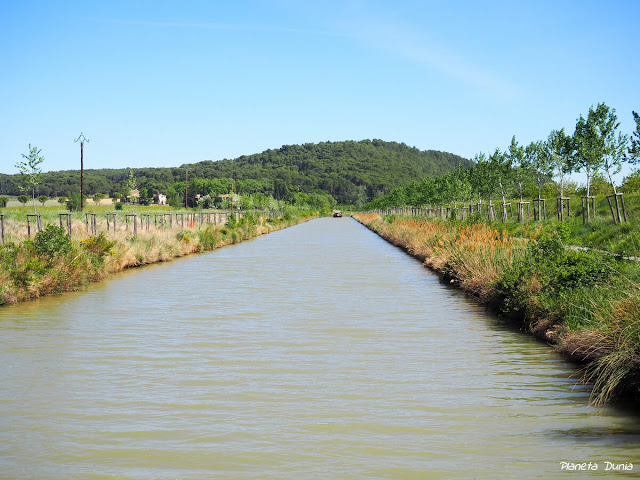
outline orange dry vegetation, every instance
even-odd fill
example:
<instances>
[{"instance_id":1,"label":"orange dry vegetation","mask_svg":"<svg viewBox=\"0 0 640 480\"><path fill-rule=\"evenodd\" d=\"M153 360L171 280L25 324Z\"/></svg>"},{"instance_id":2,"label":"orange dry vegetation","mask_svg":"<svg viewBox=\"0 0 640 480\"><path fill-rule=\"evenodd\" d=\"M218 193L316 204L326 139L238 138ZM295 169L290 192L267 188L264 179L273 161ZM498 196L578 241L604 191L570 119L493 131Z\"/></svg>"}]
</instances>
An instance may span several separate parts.
<instances>
[{"instance_id":1,"label":"orange dry vegetation","mask_svg":"<svg viewBox=\"0 0 640 480\"><path fill-rule=\"evenodd\" d=\"M506 231L501 231L483 224L455 224L444 221L397 217L388 222L376 214L357 214L355 218L393 243L405 249L411 254L424 260L425 264L455 281L464 289L482 298L487 296L492 281L496 279L499 273L511 267L515 259L524 252L527 239L519 239L509 235Z\"/></svg>"}]
</instances>

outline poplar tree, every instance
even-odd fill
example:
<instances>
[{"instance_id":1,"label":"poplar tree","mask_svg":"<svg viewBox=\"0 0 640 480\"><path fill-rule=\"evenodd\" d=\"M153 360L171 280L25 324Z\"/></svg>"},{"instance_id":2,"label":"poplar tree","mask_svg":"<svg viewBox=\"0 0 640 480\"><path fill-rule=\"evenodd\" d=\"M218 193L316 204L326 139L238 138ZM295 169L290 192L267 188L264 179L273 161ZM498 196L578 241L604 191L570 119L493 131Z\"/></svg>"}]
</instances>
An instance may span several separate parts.
<instances>
[{"instance_id":1,"label":"poplar tree","mask_svg":"<svg viewBox=\"0 0 640 480\"><path fill-rule=\"evenodd\" d=\"M609 107L604 104L599 104L593 120L598 137L598 149L602 154L602 159L601 163L607 174L614 193L617 194L615 183L612 176L619 173L623 162L627 161L628 140L628 136L619 132L616 136L616 132L620 125L614 109Z\"/></svg>"},{"instance_id":2,"label":"poplar tree","mask_svg":"<svg viewBox=\"0 0 640 480\"><path fill-rule=\"evenodd\" d=\"M630 142L629 150L628 152L630 156L630 163L636 164L640 162L640 116L634 111L632 112L636 127L635 131L633 131Z\"/></svg>"},{"instance_id":3,"label":"poplar tree","mask_svg":"<svg viewBox=\"0 0 640 480\"><path fill-rule=\"evenodd\" d=\"M497 148L489 158L492 172L499 187L502 198L502 217L505 221L507 217L506 206L506 186L513 176L511 158L506 154L502 152Z\"/></svg>"},{"instance_id":4,"label":"poplar tree","mask_svg":"<svg viewBox=\"0 0 640 480\"><path fill-rule=\"evenodd\" d=\"M512 168L513 179L520 197L520 203L523 203L523 184L528 178L530 169L527 160L526 162L525 148L519 145L515 136L513 136L507 155Z\"/></svg>"},{"instance_id":5,"label":"poplar tree","mask_svg":"<svg viewBox=\"0 0 640 480\"><path fill-rule=\"evenodd\" d=\"M486 195L490 203L491 197L494 191L494 184L489 165L485 154L481 152L481 153L475 155L473 160L474 164L472 168L474 173L471 177L471 181L473 190L478 196L478 202L480 205L482 196Z\"/></svg>"},{"instance_id":6,"label":"poplar tree","mask_svg":"<svg viewBox=\"0 0 640 480\"><path fill-rule=\"evenodd\" d=\"M539 141L530 143L525 150L526 163L533 172L534 179L535 183L538 188L538 200L542 200L542 189L549 180L553 174L553 165L551 151L547 142Z\"/></svg>"},{"instance_id":7,"label":"poplar tree","mask_svg":"<svg viewBox=\"0 0 640 480\"><path fill-rule=\"evenodd\" d=\"M586 120L581 114L577 121L573 138L573 152L572 161L576 171L583 171L586 176L586 196L590 197L590 186L593 175L599 171L602 166L604 153L604 144L597 126L598 122L603 115L603 111L602 104L598 104L596 108L590 107Z\"/></svg>"},{"instance_id":8,"label":"poplar tree","mask_svg":"<svg viewBox=\"0 0 640 480\"><path fill-rule=\"evenodd\" d=\"M36 207L36 198L35 194L36 188L41 182L40 174L42 169L38 166L44 161L44 157L40 155L41 150L36 147L32 147L29 143L29 154L22 154L22 156L25 160L16 163L15 167L19 170L22 181L20 187L20 191L27 191L31 190L31 195L33 200L34 214L37 214Z\"/></svg>"},{"instance_id":9,"label":"poplar tree","mask_svg":"<svg viewBox=\"0 0 640 480\"><path fill-rule=\"evenodd\" d=\"M560 179L560 198L564 197L564 178L572 172L572 159L573 143L570 137L566 136L564 128L559 130L552 130L545 144L546 149L550 158L553 173Z\"/></svg>"}]
</instances>

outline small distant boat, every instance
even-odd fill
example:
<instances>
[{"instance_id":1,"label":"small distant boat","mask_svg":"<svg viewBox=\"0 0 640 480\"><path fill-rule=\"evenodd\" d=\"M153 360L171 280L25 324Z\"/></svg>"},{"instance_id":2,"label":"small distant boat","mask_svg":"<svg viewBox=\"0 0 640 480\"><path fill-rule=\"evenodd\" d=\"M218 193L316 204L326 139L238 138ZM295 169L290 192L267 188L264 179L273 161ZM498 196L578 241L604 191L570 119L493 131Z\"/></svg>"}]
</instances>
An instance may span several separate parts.
<instances>
[{"instance_id":1,"label":"small distant boat","mask_svg":"<svg viewBox=\"0 0 640 480\"><path fill-rule=\"evenodd\" d=\"M342 217L342 214L340 210L334 210L333 213L333 217Z\"/></svg>"}]
</instances>

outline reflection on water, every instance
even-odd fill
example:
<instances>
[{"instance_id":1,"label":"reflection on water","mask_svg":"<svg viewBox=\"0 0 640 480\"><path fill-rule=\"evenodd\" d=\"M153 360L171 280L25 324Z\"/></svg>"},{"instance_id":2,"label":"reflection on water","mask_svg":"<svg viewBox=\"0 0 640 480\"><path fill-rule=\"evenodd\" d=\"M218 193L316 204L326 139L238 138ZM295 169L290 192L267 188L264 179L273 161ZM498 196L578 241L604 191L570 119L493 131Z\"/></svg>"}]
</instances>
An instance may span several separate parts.
<instances>
[{"instance_id":1,"label":"reflection on water","mask_svg":"<svg viewBox=\"0 0 640 480\"><path fill-rule=\"evenodd\" d=\"M443 285L418 263L350 219L327 218L311 222L218 251L131 272L82 293L0 309L0 419L0 476L8 478L298 479L315 478L566 478L560 462L640 462L639 420L613 408L588 407L589 392L572 378L573 369L536 341L495 321L478 304ZM600 471L588 476L624 475L629 473Z\"/></svg>"}]
</instances>

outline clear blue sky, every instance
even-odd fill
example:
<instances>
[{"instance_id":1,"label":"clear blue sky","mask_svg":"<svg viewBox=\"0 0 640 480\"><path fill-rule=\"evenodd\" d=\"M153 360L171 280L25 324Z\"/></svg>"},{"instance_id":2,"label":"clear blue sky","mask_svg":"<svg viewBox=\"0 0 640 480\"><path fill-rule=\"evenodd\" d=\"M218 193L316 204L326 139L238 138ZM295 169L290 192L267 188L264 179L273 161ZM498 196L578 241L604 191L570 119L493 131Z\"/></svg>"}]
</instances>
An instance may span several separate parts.
<instances>
[{"instance_id":1,"label":"clear blue sky","mask_svg":"<svg viewBox=\"0 0 640 480\"><path fill-rule=\"evenodd\" d=\"M522 143L546 138L551 130L564 127L571 134L578 116L600 101L615 108L626 134L633 129L632 110L640 111L639 1L507 1L503 2L423 1L180 1L38 2L25 0L0 3L0 173L18 173L14 166L30 143L42 149L44 171L79 168L79 145L73 142L82 131L91 141L85 147L85 168L172 166L209 159L233 158L288 144L380 138L426 149L447 151L470 158L478 152L507 147L513 134Z\"/></svg>"}]
</instances>

